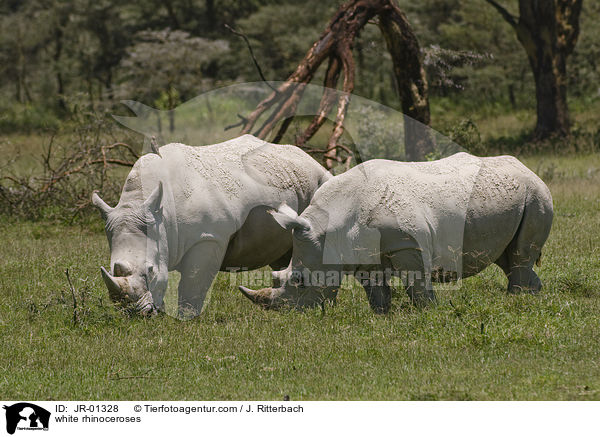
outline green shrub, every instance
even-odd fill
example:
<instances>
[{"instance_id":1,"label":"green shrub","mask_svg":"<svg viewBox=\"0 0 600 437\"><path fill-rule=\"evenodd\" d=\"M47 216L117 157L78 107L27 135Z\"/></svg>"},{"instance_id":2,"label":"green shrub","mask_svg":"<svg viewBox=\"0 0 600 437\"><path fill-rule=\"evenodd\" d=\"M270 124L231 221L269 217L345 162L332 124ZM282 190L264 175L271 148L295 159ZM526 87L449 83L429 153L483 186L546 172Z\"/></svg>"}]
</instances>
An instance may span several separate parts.
<instances>
[{"instance_id":1,"label":"green shrub","mask_svg":"<svg viewBox=\"0 0 600 437\"><path fill-rule=\"evenodd\" d=\"M25 104L11 104L0 106L0 133L17 132L28 132L52 129L57 129L59 125L59 119L53 111L39 105Z\"/></svg>"}]
</instances>

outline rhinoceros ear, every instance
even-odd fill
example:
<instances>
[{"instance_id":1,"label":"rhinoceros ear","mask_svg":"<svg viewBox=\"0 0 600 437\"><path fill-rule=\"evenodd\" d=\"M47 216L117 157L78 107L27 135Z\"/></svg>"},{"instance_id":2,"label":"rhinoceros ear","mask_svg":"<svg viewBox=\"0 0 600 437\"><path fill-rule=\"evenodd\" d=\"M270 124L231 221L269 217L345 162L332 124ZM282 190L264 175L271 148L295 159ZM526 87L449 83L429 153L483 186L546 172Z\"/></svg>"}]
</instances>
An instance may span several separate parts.
<instances>
[{"instance_id":1,"label":"rhinoceros ear","mask_svg":"<svg viewBox=\"0 0 600 437\"><path fill-rule=\"evenodd\" d=\"M154 214L158 212L160 209L163 193L163 185L160 181L158 187L153 190L149 197L145 200L144 205L145 208Z\"/></svg>"},{"instance_id":2,"label":"rhinoceros ear","mask_svg":"<svg viewBox=\"0 0 600 437\"><path fill-rule=\"evenodd\" d=\"M304 218L300 217L294 210L284 203L277 210L273 210L269 211L269 212L277 222L281 226L285 229L290 230L299 230L306 231L310 230L310 222Z\"/></svg>"},{"instance_id":3,"label":"rhinoceros ear","mask_svg":"<svg viewBox=\"0 0 600 437\"><path fill-rule=\"evenodd\" d=\"M113 208L112 208L102 200L96 192L94 192L92 196L92 202L100 211L104 219L108 214Z\"/></svg>"}]
</instances>

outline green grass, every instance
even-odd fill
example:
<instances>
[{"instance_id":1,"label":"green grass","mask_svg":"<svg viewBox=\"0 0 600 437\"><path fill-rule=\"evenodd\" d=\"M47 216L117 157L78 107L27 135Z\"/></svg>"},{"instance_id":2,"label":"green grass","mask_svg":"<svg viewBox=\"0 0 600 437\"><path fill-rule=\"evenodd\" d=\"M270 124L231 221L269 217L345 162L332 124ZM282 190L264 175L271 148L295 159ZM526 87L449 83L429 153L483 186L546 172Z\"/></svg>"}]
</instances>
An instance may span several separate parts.
<instances>
[{"instance_id":1,"label":"green grass","mask_svg":"<svg viewBox=\"0 0 600 437\"><path fill-rule=\"evenodd\" d=\"M20 223L4 218L0 225L0 395L6 399L280 399L287 395L293 400L391 400L400 399L547 400L600 399L600 171L599 155L578 157L525 157L524 162L546 176L555 201L555 222L538 272L546 287L537 295L506 295L506 281L498 268L492 267L465 282L461 290L438 290L439 304L420 311L410 305L404 293L395 293L393 311L388 316L376 316L370 311L363 290L351 285L340 291L338 306L301 313L265 311L251 304L228 283L228 275L220 274L210 304L200 317L185 323L163 315L151 319L131 318L112 307L99 274L99 266L108 264L108 248L99 218L92 226L83 227L38 223ZM73 300L63 271L69 267L78 305L74 321Z\"/></svg>"}]
</instances>

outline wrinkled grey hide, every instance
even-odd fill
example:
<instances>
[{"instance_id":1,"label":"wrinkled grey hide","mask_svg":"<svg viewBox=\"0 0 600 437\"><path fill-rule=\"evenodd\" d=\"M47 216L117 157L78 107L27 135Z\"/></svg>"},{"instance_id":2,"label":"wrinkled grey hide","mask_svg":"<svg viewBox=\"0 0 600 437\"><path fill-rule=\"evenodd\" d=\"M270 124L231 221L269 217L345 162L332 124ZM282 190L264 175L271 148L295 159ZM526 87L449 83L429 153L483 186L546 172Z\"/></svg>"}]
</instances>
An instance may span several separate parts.
<instances>
[{"instance_id":1,"label":"wrinkled grey hide","mask_svg":"<svg viewBox=\"0 0 600 437\"><path fill-rule=\"evenodd\" d=\"M302 212L308 205L316 189L332 176L298 147L266 143L249 134L223 143L201 147L192 147L180 144L169 144L160 148L160 154L147 154L137 161L126 179L118 205L112 209L94 193L93 202L100 210L106 222L106 231L111 253L111 271L102 268L102 275L113 300L131 305L140 313L150 313L161 307L167 286L168 271L177 270L181 275L178 291L180 316L187 318L198 314L214 277L219 270L238 269L253 269L268 265L280 269L289 263L292 244L291 232L280 227L267 211L284 202L297 212Z\"/></svg>"},{"instance_id":2,"label":"wrinkled grey hide","mask_svg":"<svg viewBox=\"0 0 600 437\"><path fill-rule=\"evenodd\" d=\"M413 302L420 305L435 300L432 282L452 281L474 275L494 262L508 275L508 292L538 291L542 284L532 268L550 232L553 214L551 194L544 183L514 157L507 156L479 158L462 152L439 161L411 163L377 160L368 161L330 180L318 189L308 208L299 216L284 204L273 215L282 227L293 230L293 255L288 269L275 273L282 286L255 291L241 286L241 292L255 302L271 309L286 304L297 307L317 305L328 299L333 300L343 274L352 273L365 288L371 307L378 312L388 312L390 305L390 277L406 275L401 280ZM374 272L385 272L386 268L393 276L369 276Z\"/></svg>"}]
</instances>

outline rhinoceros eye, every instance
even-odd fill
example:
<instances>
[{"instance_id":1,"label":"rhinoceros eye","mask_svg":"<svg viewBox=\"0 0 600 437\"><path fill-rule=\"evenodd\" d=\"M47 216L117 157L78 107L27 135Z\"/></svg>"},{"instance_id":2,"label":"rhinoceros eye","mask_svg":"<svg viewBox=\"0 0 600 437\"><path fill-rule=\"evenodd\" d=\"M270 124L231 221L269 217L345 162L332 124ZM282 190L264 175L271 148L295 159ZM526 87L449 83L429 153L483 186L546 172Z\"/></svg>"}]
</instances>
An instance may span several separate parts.
<instances>
[{"instance_id":1,"label":"rhinoceros eye","mask_svg":"<svg viewBox=\"0 0 600 437\"><path fill-rule=\"evenodd\" d=\"M154 266L149 264L149 265L146 266L146 272L141 276L145 276L147 280L153 280L153 279L155 275L154 270Z\"/></svg>"}]
</instances>

